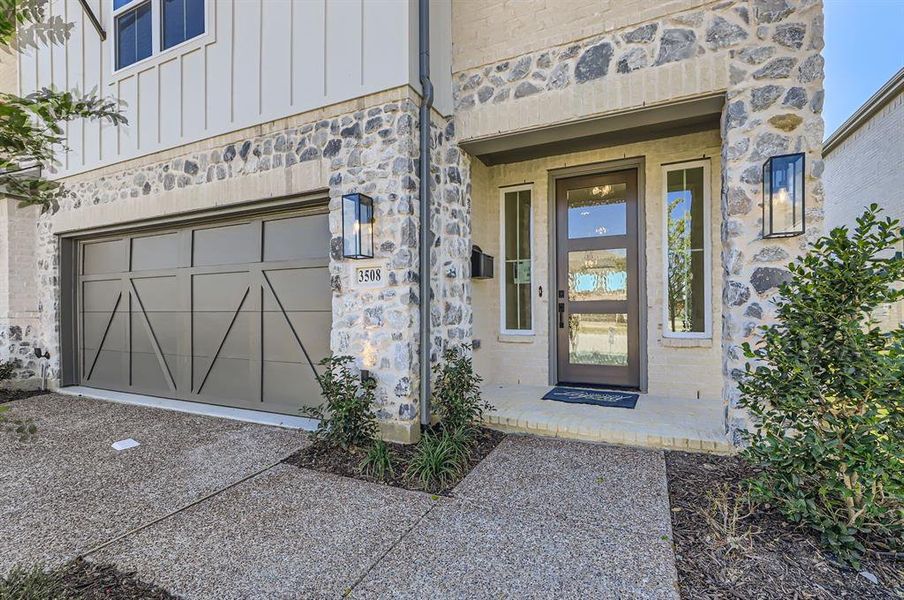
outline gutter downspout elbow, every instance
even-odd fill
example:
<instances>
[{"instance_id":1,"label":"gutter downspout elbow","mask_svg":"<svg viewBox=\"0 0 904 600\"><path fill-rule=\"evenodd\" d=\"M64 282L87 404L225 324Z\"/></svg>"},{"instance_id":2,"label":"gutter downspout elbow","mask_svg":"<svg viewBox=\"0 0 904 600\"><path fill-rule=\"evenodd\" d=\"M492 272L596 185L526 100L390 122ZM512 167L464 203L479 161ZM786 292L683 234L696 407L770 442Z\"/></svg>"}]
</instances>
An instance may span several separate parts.
<instances>
[{"instance_id":1,"label":"gutter downspout elbow","mask_svg":"<svg viewBox=\"0 0 904 600\"><path fill-rule=\"evenodd\" d=\"M419 77L422 93L422 99L419 109L419 215L420 219L419 240L419 308L420 324L419 365L419 405L420 421L422 426L429 425L431 420L431 367L430 363L431 347L431 284L431 252L432 244L430 227L431 219L430 111L433 104L433 87L430 77L430 39L429 0L419 0Z\"/></svg>"}]
</instances>

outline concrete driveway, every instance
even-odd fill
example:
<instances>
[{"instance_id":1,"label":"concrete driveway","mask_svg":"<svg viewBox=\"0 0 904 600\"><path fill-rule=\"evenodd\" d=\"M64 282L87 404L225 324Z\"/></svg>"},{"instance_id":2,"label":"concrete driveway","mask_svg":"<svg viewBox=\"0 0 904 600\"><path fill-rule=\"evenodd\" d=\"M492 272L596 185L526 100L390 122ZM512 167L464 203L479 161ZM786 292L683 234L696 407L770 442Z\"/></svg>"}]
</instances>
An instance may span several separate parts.
<instances>
[{"instance_id":1,"label":"concrete driveway","mask_svg":"<svg viewBox=\"0 0 904 600\"><path fill-rule=\"evenodd\" d=\"M660 452L511 435L458 486L450 499L309 471L278 462L308 441L305 433L179 413L53 395L12 402L13 414L33 417L40 429L37 442L21 446L9 436L0 436L0 571L17 563L60 562L79 554L96 561L112 562L185 598L441 598L473 597L563 598L676 598L677 591L663 456ZM129 436L140 441L142 446L116 453L109 444Z\"/></svg>"}]
</instances>

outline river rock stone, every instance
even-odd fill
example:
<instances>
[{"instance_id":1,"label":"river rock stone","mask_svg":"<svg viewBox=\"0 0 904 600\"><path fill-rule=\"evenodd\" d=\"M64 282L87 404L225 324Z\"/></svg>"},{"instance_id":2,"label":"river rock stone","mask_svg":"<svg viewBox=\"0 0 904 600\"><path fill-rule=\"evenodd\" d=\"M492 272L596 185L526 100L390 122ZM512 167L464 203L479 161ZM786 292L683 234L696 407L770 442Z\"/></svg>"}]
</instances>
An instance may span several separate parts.
<instances>
[{"instance_id":1,"label":"river rock stone","mask_svg":"<svg viewBox=\"0 0 904 600\"><path fill-rule=\"evenodd\" d=\"M803 118L795 113L785 113L787 114L782 114L771 116L768 122L778 129L788 132L792 131L798 127L803 122Z\"/></svg>"},{"instance_id":2,"label":"river rock stone","mask_svg":"<svg viewBox=\"0 0 904 600\"><path fill-rule=\"evenodd\" d=\"M772 38L776 43L789 48L799 49L802 47L806 31L806 26L797 22L792 24L779 24L776 28Z\"/></svg>"},{"instance_id":3,"label":"river rock stone","mask_svg":"<svg viewBox=\"0 0 904 600\"><path fill-rule=\"evenodd\" d=\"M789 106L797 109L801 109L806 105L808 98L806 90L800 87L793 87L788 90L782 103L785 106Z\"/></svg>"},{"instance_id":4,"label":"river rock stone","mask_svg":"<svg viewBox=\"0 0 904 600\"><path fill-rule=\"evenodd\" d=\"M790 281L791 277L791 273L786 269L771 267L758 267L751 276L750 282L757 293L761 295L770 290L778 288L781 284Z\"/></svg>"},{"instance_id":5,"label":"river rock stone","mask_svg":"<svg viewBox=\"0 0 904 600\"><path fill-rule=\"evenodd\" d=\"M648 64L647 52L642 48L634 47L629 50L619 58L617 65L617 71L620 73L628 73L646 67Z\"/></svg>"},{"instance_id":6,"label":"river rock stone","mask_svg":"<svg viewBox=\"0 0 904 600\"><path fill-rule=\"evenodd\" d=\"M730 47L747 38L747 31L739 25L730 22L720 16L716 16L713 20L706 32L706 41L710 48L717 49Z\"/></svg>"},{"instance_id":7,"label":"river rock stone","mask_svg":"<svg viewBox=\"0 0 904 600\"><path fill-rule=\"evenodd\" d=\"M654 23L650 23L637 28L623 34L622 38L625 42L630 44L635 43L647 43L653 40L658 30L658 24Z\"/></svg>"},{"instance_id":8,"label":"river rock stone","mask_svg":"<svg viewBox=\"0 0 904 600\"><path fill-rule=\"evenodd\" d=\"M608 72L609 65L612 55L612 45L606 41L586 49L578 60L574 73L576 82L582 83L604 77Z\"/></svg>"},{"instance_id":9,"label":"river rock stone","mask_svg":"<svg viewBox=\"0 0 904 600\"><path fill-rule=\"evenodd\" d=\"M793 68L797 63L797 59L792 57L780 57L771 60L762 67L753 73L753 78L758 80L763 79L783 79L789 77Z\"/></svg>"},{"instance_id":10,"label":"river rock stone","mask_svg":"<svg viewBox=\"0 0 904 600\"><path fill-rule=\"evenodd\" d=\"M755 262L771 262L784 261L788 259L789 255L786 250L778 246L768 246L761 249L754 255L752 260Z\"/></svg>"},{"instance_id":11,"label":"river rock stone","mask_svg":"<svg viewBox=\"0 0 904 600\"><path fill-rule=\"evenodd\" d=\"M756 88L751 92L751 107L753 111L760 111L770 107L782 94L783 88L776 85L769 85Z\"/></svg>"},{"instance_id":12,"label":"river rock stone","mask_svg":"<svg viewBox=\"0 0 904 600\"><path fill-rule=\"evenodd\" d=\"M665 29L661 37L659 53L656 60L655 65L660 65L687 59L695 55L696 47L696 35L694 31L690 29Z\"/></svg>"}]
</instances>

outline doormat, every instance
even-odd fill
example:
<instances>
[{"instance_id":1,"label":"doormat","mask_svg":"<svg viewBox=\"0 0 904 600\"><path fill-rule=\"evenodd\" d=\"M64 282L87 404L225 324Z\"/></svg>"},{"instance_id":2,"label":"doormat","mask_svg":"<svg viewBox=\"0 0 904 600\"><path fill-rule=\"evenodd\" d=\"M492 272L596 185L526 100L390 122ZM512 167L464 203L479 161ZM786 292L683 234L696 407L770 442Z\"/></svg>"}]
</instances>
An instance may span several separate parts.
<instances>
[{"instance_id":1,"label":"doormat","mask_svg":"<svg viewBox=\"0 0 904 600\"><path fill-rule=\"evenodd\" d=\"M639 394L602 390L556 386L543 396L542 400L550 400L570 403L595 405L599 406L631 409L635 409Z\"/></svg>"}]
</instances>

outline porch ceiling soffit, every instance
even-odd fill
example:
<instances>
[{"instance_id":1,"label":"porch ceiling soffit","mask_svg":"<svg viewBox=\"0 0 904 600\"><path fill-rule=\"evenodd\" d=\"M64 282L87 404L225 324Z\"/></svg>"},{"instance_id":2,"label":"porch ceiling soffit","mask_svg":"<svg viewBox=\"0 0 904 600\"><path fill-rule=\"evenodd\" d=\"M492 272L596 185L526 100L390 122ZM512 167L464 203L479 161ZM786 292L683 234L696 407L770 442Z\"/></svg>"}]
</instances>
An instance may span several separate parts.
<instances>
[{"instance_id":1,"label":"porch ceiling soffit","mask_svg":"<svg viewBox=\"0 0 904 600\"><path fill-rule=\"evenodd\" d=\"M724 93L628 110L597 117L493 136L461 141L460 146L488 166L534 159L557 155L673 136L719 128L720 118L724 102Z\"/></svg>"}]
</instances>

